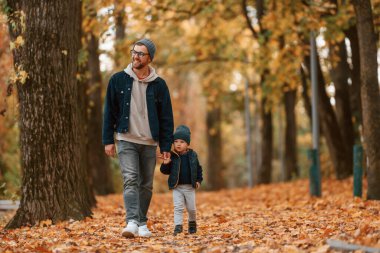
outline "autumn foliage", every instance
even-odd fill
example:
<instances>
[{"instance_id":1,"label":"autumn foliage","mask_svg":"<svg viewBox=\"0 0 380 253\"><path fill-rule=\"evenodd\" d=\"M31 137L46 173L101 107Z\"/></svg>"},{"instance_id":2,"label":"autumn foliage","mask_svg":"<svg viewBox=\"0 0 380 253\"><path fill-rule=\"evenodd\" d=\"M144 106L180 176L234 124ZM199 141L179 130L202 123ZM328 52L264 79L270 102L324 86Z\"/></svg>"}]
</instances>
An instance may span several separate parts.
<instances>
[{"instance_id":1,"label":"autumn foliage","mask_svg":"<svg viewBox=\"0 0 380 253\"><path fill-rule=\"evenodd\" d=\"M121 194L98 198L98 206L94 211L93 217L80 221L73 220L55 224L48 220L42 222L38 226L0 232L0 252L150 252L333 252L326 243L327 239L332 238L367 246L380 247L379 219L380 203L375 201L367 201L352 197L352 178L343 181L327 180L323 182L323 198L311 198L308 189L308 182L304 180L294 182L259 186L252 189L239 189L197 193L197 217L199 232L195 235L188 235L186 222L184 225L185 233L176 237L172 236L173 226L173 213L171 193L154 194L149 214L150 219L148 225L155 235L147 240L143 238L127 239L122 237L120 232L124 225L124 208ZM1 226L5 224L6 219L3 218ZM10 217L10 213L3 217Z\"/></svg>"}]
</instances>

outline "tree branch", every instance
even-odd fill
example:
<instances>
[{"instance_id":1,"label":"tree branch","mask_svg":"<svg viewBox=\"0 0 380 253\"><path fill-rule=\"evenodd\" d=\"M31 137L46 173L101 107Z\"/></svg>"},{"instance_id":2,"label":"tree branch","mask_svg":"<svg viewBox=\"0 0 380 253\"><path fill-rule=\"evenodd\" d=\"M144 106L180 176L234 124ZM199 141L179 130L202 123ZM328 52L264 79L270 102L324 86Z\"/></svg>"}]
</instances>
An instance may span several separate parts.
<instances>
[{"instance_id":1,"label":"tree branch","mask_svg":"<svg viewBox=\"0 0 380 253\"><path fill-rule=\"evenodd\" d=\"M221 62L226 62L224 63L231 62L237 62L247 64L252 64L252 62L243 59L235 58L226 58L215 56L217 57L212 57L208 58L191 60L181 61L173 63L173 65L178 66L183 66L187 65L204 63ZM158 61L154 63L159 66L168 65L169 65L167 62L163 61Z\"/></svg>"},{"instance_id":2,"label":"tree branch","mask_svg":"<svg viewBox=\"0 0 380 253\"><path fill-rule=\"evenodd\" d=\"M242 0L242 6L243 14L246 20L247 25L250 30L252 33L254 38L258 39L258 35L256 31L255 31L253 27L250 19L248 15L247 6L247 0Z\"/></svg>"}]
</instances>

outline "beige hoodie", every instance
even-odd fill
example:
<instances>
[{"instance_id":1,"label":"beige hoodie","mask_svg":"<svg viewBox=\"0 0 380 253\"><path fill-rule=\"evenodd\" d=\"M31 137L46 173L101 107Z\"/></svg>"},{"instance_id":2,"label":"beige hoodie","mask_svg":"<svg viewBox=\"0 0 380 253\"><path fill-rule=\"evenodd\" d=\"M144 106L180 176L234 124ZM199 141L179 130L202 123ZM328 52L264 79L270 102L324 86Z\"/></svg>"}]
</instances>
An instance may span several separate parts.
<instances>
[{"instance_id":1,"label":"beige hoodie","mask_svg":"<svg viewBox=\"0 0 380 253\"><path fill-rule=\"evenodd\" d=\"M129 129L127 133L116 133L116 139L119 140L129 141L129 142L147 145L157 145L157 142L153 140L150 129L149 124L147 107L146 98L146 90L149 82L155 80L158 76L155 71L155 69L149 66L150 71L150 75L140 81L134 72L133 73L132 66L130 63L124 71L133 78L132 94L131 95L129 123Z\"/></svg>"}]
</instances>

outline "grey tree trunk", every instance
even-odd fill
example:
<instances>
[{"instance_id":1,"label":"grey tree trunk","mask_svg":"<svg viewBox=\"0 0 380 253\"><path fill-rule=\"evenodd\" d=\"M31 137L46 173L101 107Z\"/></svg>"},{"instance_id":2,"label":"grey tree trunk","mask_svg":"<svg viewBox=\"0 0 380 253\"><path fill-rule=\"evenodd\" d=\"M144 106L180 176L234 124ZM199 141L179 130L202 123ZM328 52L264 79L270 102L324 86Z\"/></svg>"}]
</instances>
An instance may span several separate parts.
<instances>
[{"instance_id":1,"label":"grey tree trunk","mask_svg":"<svg viewBox=\"0 0 380 253\"><path fill-rule=\"evenodd\" d=\"M292 90L285 93L284 97L285 107L286 126L285 133L285 169L284 180L287 181L292 180L292 176L298 176L297 159L297 143L296 139L297 135L296 116L295 112L296 98L296 90Z\"/></svg>"},{"instance_id":2,"label":"grey tree trunk","mask_svg":"<svg viewBox=\"0 0 380 253\"><path fill-rule=\"evenodd\" d=\"M210 190L215 190L223 188L225 184L223 173L224 170L222 150L222 142L221 123L222 111L220 105L214 105L209 106L213 108L209 111L207 111L206 122L207 129L208 151L208 156L207 179Z\"/></svg>"},{"instance_id":3,"label":"grey tree trunk","mask_svg":"<svg viewBox=\"0 0 380 253\"><path fill-rule=\"evenodd\" d=\"M88 69L90 73L90 79L88 85L89 112L88 115L88 144L87 148L88 164L92 173L93 185L97 194L102 195L110 194L115 192L113 187L112 174L110 169L109 162L104 152L104 147L101 142L102 128L102 101L101 97L102 89L102 81L100 69L99 52L98 53L99 42L98 38L93 34L89 34L90 38L88 42Z\"/></svg>"},{"instance_id":4,"label":"grey tree trunk","mask_svg":"<svg viewBox=\"0 0 380 253\"><path fill-rule=\"evenodd\" d=\"M12 41L19 35L24 38L25 44L19 48L13 51L15 66L19 66L29 74L24 84L17 82L20 111L20 126L21 162L23 174L20 206L12 220L7 224L6 228L14 228L26 225L33 225L42 220L50 219L54 222L69 219L82 219L91 215L86 168L81 167L80 131L78 101L78 88L76 78L78 67L78 51L80 47L80 18L81 2L74 0L61 1L33 0L14 0L7 3L11 9L10 20L16 23L9 25ZM25 12L25 24L21 23L17 16L22 15L20 11ZM25 31L20 27L25 26Z\"/></svg>"},{"instance_id":5,"label":"grey tree trunk","mask_svg":"<svg viewBox=\"0 0 380 253\"><path fill-rule=\"evenodd\" d=\"M376 45L377 39L375 34L371 4L370 0L352 0L354 7L357 20L357 26L360 52L361 80L361 91L362 107L363 125L364 145L368 158L369 166L367 172L368 187L367 198L370 199L380 200L380 129L380 100L379 85L377 71L378 66L377 59L377 47Z\"/></svg>"}]
</instances>

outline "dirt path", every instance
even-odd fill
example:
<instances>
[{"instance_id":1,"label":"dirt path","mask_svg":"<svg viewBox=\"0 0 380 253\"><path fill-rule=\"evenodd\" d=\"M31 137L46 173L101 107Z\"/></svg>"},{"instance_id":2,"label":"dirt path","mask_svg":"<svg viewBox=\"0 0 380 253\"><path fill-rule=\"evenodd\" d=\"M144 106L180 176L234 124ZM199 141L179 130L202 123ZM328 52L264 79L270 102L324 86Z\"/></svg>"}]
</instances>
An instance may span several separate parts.
<instances>
[{"instance_id":1,"label":"dirt path","mask_svg":"<svg viewBox=\"0 0 380 253\"><path fill-rule=\"evenodd\" d=\"M251 190L247 189L224 190L215 192L197 192L198 224L198 232L195 236L187 234L187 223L185 223L185 233L176 237L172 236L173 224L172 198L170 193L154 195L149 213L150 220L148 224L155 236L148 239L141 238L125 239L119 235L124 225L124 211L121 194L98 198L98 207L94 211L94 216L84 221L72 221L51 225L48 220L39 226L0 232L0 252L64 252L227 252L336 252L328 249L325 239L332 238L372 247L380 247L380 202L372 201L364 201L352 198L352 179L341 182L331 180L323 182L323 197L319 199L309 198L308 181L301 181L285 184L275 184L257 187Z\"/></svg>"}]
</instances>

